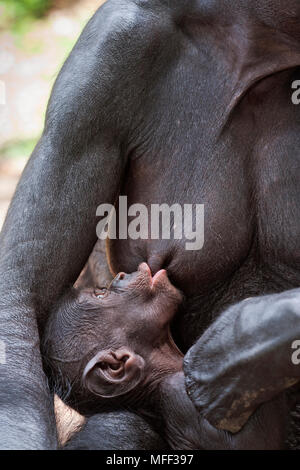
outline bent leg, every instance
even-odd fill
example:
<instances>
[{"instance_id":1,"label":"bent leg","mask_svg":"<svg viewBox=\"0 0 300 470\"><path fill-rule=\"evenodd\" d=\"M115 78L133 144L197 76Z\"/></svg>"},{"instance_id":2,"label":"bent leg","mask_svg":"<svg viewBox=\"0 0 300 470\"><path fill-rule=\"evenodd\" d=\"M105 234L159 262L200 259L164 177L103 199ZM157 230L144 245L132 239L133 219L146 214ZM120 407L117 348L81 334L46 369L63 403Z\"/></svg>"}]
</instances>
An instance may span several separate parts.
<instances>
[{"instance_id":1,"label":"bent leg","mask_svg":"<svg viewBox=\"0 0 300 470\"><path fill-rule=\"evenodd\" d=\"M166 449L166 445L162 438L152 429L148 423L138 416L132 413L125 411L106 413L95 415L88 419L79 432L75 433L63 448L65 450L159 450Z\"/></svg>"}]
</instances>

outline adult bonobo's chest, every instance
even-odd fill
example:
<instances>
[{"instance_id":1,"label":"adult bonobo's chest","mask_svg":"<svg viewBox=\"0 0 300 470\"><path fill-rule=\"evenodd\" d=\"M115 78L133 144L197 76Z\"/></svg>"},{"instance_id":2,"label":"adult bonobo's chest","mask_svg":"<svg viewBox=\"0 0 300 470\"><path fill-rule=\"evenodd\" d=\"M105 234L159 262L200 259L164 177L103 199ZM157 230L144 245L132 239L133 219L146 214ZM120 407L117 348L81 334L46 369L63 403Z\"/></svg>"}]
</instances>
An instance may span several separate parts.
<instances>
[{"instance_id":1,"label":"adult bonobo's chest","mask_svg":"<svg viewBox=\"0 0 300 470\"><path fill-rule=\"evenodd\" d=\"M172 44L166 45L168 57L158 48L156 59L151 56L156 73L141 102L140 114L136 118L128 149L130 156L122 194L128 195L128 206L137 203L143 204L149 209L154 204L204 205L204 246L199 250L186 250L186 240L172 240L130 239L111 242L111 265L115 271L134 271L139 262L147 261L154 272L162 267L167 268L171 279L187 295L185 313L190 316L188 336L192 338L197 336L206 323L231 302L257 294L277 291L298 286L300 277L300 109L292 103L292 82L300 77L300 41L289 32L277 30L266 24L251 23L242 17L218 15L205 22L198 9L198 17L176 13L178 31L172 34ZM199 315L206 319L199 325Z\"/></svg>"}]
</instances>

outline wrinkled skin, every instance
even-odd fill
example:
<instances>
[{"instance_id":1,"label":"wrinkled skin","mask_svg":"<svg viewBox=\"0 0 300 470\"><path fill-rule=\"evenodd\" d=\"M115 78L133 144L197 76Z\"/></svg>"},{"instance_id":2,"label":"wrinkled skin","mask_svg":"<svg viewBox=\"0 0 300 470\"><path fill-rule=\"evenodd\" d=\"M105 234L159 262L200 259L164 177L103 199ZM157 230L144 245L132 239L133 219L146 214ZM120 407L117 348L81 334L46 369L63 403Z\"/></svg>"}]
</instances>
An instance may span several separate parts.
<instances>
[{"instance_id":1,"label":"wrinkled skin","mask_svg":"<svg viewBox=\"0 0 300 470\"><path fill-rule=\"evenodd\" d=\"M0 339L6 343L7 361L0 368L0 440L2 448L56 448L56 439L51 400L38 352L39 338L52 306L68 286L76 281L96 241L96 207L102 203L113 203L120 192L128 196L128 204L139 202L148 206L152 203L201 203L205 205L205 244L201 251L185 251L185 240L115 240L108 249L110 267L113 275L121 271L134 272L142 261L147 261L153 274L167 268L172 283L184 293L186 300L174 326L175 339L184 351L192 350L185 360L186 384L195 405L200 411L207 407L209 420L216 425L233 429L240 426L234 414L225 416L215 399L215 390L225 387L220 399L229 411L236 400L243 405L249 382L244 380L245 367L251 379L252 402L247 401L247 416L263 401L279 394L299 377L299 369L292 368L286 350L288 342L300 338L299 304L300 236L299 178L300 109L291 103L291 83L299 78L300 52L300 6L298 0L252 0L222 1L108 0L87 26L58 77L49 104L44 132L24 172L9 210L0 240ZM243 342L224 327L232 311L239 330L241 318ZM259 375L269 362L268 337L276 356L276 372ZM231 374L219 371L220 347L226 343L225 364L235 371L236 385ZM202 334L218 316L221 326L214 335L201 338ZM262 339L260 350L252 349L256 338ZM249 297L261 297L246 306L242 301ZM209 359L211 377L205 376L205 363ZM260 309L268 312L272 319L259 317ZM12 410L22 410L22 420ZM244 322L244 314L255 322ZM243 363L250 349L254 353ZM207 340L207 352L203 352L203 344Z\"/></svg>"}]
</instances>

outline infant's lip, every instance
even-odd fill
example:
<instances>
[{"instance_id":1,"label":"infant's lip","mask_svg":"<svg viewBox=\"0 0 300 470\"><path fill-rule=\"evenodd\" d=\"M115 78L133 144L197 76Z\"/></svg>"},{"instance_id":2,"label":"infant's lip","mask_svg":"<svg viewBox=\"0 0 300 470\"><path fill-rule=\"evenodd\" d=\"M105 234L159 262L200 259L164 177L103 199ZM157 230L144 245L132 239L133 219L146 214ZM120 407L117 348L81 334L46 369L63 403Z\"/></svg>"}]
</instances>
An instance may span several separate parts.
<instances>
[{"instance_id":1,"label":"infant's lip","mask_svg":"<svg viewBox=\"0 0 300 470\"><path fill-rule=\"evenodd\" d=\"M139 267L139 271L142 272L146 273L146 274L149 278L151 288L155 287L160 281L167 278L167 273L165 269L162 269L157 272L152 278L152 275L151 270L148 264L144 262Z\"/></svg>"},{"instance_id":2,"label":"infant's lip","mask_svg":"<svg viewBox=\"0 0 300 470\"><path fill-rule=\"evenodd\" d=\"M140 264L138 269L140 272L144 272L148 274L150 278L151 277L152 279L152 275L151 270L149 266L146 262L144 262Z\"/></svg>"},{"instance_id":3,"label":"infant's lip","mask_svg":"<svg viewBox=\"0 0 300 470\"><path fill-rule=\"evenodd\" d=\"M167 276L167 273L165 269L161 269L153 276L152 281L152 286L154 286L158 283L164 278L164 280Z\"/></svg>"}]
</instances>

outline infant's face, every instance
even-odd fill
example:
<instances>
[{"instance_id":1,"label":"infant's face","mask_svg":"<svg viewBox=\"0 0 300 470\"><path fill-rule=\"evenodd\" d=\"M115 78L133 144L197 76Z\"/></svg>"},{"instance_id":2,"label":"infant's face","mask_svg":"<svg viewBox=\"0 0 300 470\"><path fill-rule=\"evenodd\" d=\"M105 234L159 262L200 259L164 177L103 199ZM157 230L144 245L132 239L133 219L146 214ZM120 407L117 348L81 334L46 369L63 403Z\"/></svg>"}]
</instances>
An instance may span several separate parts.
<instances>
[{"instance_id":1,"label":"infant's face","mask_svg":"<svg viewBox=\"0 0 300 470\"><path fill-rule=\"evenodd\" d=\"M181 293L170 283L165 270L161 270L153 276L147 264L142 262L137 272L131 274L119 273L107 288L75 290L73 298L67 298L54 315L50 337L52 357L59 359L59 370L72 382L79 382L94 390L94 381L98 382L100 372L102 391L108 383L111 391L113 383L121 383L122 373L126 380L126 391L130 389L129 384L131 375L136 380L137 375L131 371L139 369L139 382L147 385L172 370L179 370L182 366L182 355L174 343L170 333L170 323L182 299ZM103 393L98 391L98 395L104 397ZM113 393L117 393L114 388Z\"/></svg>"},{"instance_id":2,"label":"infant's face","mask_svg":"<svg viewBox=\"0 0 300 470\"><path fill-rule=\"evenodd\" d=\"M79 292L77 301L79 306L86 306L88 312L90 308L95 313L90 313L90 325L92 337L97 332L102 336L104 329L107 337L111 338L111 343L121 342L137 346L138 342L144 348L149 347L161 340L164 335L169 334L169 325L176 312L179 305L182 300L182 295L169 281L166 271L162 270L152 276L150 269L146 263L142 263L139 267L138 271L132 274L119 273L107 288L95 289L85 289ZM85 315L85 326L89 328L87 315Z\"/></svg>"}]
</instances>

